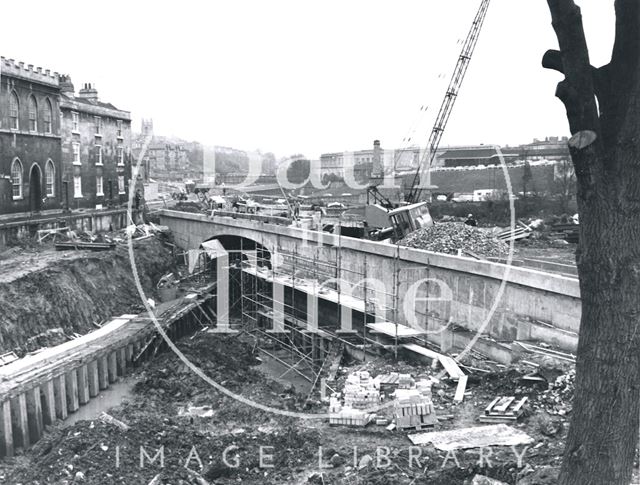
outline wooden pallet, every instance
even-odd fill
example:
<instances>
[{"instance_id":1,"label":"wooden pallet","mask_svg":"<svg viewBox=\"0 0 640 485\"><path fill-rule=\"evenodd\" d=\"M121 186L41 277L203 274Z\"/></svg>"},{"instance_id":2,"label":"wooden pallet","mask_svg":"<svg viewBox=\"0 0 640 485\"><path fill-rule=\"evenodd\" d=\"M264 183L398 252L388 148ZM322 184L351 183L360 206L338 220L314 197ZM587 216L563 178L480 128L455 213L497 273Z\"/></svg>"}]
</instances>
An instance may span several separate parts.
<instances>
[{"instance_id":1,"label":"wooden pallet","mask_svg":"<svg viewBox=\"0 0 640 485\"><path fill-rule=\"evenodd\" d=\"M413 431L413 430L417 431L421 431L426 429L430 429L434 428L435 424L418 424L420 425L408 426L399 426L398 424L397 428L403 431Z\"/></svg>"},{"instance_id":2,"label":"wooden pallet","mask_svg":"<svg viewBox=\"0 0 640 485\"><path fill-rule=\"evenodd\" d=\"M528 399L528 397L524 397L519 400L512 396L508 397L496 397L485 409L484 414L479 417L480 422L494 423L509 422L517 421L524 412L524 406Z\"/></svg>"}]
</instances>

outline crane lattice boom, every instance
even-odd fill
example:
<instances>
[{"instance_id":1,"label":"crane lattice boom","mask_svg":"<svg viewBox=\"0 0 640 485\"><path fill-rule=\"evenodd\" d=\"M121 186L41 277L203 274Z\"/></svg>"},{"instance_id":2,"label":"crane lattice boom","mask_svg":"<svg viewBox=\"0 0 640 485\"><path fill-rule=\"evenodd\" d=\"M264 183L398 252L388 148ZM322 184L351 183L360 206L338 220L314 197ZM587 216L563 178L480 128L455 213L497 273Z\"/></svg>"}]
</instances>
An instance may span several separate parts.
<instances>
[{"instance_id":1,"label":"crane lattice boom","mask_svg":"<svg viewBox=\"0 0 640 485\"><path fill-rule=\"evenodd\" d=\"M421 176L424 172L429 170L434 159L444 131L454 105L476 45L491 0L482 0L481 4L465 41L439 111L428 142L426 151L423 156L412 182L410 189L405 199L409 204L419 202L424 186Z\"/></svg>"}]
</instances>

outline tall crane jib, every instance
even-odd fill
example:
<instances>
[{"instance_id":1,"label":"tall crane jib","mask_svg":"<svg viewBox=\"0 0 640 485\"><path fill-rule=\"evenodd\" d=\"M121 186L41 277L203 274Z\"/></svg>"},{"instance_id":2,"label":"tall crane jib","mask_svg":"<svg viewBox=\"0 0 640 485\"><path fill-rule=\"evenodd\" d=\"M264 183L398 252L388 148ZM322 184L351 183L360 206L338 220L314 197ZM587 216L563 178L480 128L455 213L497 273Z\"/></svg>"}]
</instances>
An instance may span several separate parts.
<instances>
[{"instance_id":1,"label":"tall crane jib","mask_svg":"<svg viewBox=\"0 0 640 485\"><path fill-rule=\"evenodd\" d=\"M482 1L466 39L437 116L427 144L427 148L421 160L418 168L413 178L412 183L405 200L410 204L419 202L426 183L431 178L422 178L428 172L434 159L444 131L457 97L478 39L491 0L482 0Z\"/></svg>"}]
</instances>

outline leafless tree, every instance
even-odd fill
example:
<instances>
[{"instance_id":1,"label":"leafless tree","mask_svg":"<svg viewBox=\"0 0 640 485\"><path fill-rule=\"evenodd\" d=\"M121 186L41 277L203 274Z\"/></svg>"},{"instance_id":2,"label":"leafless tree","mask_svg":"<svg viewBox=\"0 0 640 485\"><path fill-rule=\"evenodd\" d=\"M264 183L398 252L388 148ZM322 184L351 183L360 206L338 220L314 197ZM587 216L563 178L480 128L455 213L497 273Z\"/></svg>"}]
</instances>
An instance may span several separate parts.
<instances>
[{"instance_id":1,"label":"leafless tree","mask_svg":"<svg viewBox=\"0 0 640 485\"><path fill-rule=\"evenodd\" d=\"M577 256L582 305L581 327L578 347L574 404L559 481L563 485L627 485L631 482L634 454L638 441L640 414L640 80L640 0L615 0L616 34L610 63L599 68L591 66L579 7L571 0L548 0L553 25L559 44L559 50L548 50L543 59L543 66L563 73L566 78L557 85L556 96L564 103L572 135L569 145L577 179L577 198L580 220L580 241Z\"/></svg>"}]
</instances>

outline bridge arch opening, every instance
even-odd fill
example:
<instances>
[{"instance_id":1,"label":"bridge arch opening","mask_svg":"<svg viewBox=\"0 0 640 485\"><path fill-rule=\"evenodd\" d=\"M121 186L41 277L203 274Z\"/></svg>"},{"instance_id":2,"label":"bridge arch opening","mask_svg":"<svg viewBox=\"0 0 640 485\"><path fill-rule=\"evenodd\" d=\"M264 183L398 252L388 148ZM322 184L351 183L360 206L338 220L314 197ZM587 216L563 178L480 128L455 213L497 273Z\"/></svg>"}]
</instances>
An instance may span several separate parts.
<instances>
[{"instance_id":1,"label":"bridge arch opening","mask_svg":"<svg viewBox=\"0 0 640 485\"><path fill-rule=\"evenodd\" d=\"M243 273L243 268L252 267L272 269L272 255L270 250L260 243L250 238L234 235L219 235L206 240L218 240L227 252L229 256L228 272L229 276L229 317L240 320L247 307L255 307L257 303L252 295L256 294L256 280Z\"/></svg>"}]
</instances>

